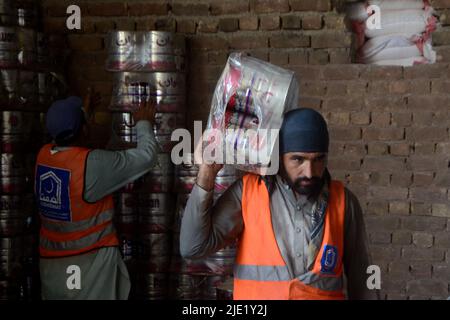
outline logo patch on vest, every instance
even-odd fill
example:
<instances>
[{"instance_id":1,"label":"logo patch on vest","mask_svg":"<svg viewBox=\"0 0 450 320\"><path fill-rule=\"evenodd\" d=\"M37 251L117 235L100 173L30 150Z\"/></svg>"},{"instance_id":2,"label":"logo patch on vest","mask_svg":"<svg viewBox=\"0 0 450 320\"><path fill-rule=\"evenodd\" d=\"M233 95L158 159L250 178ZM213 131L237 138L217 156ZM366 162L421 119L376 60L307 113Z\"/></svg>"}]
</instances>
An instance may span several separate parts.
<instances>
[{"instance_id":1,"label":"logo patch on vest","mask_svg":"<svg viewBox=\"0 0 450 320\"><path fill-rule=\"evenodd\" d=\"M338 258L338 252L337 247L329 245L325 245L323 253L321 260L321 272L324 273L334 273L334 270L337 264Z\"/></svg>"},{"instance_id":2,"label":"logo patch on vest","mask_svg":"<svg viewBox=\"0 0 450 320\"><path fill-rule=\"evenodd\" d=\"M71 221L70 201L69 192L70 171L41 165L38 165L36 172L36 184L35 188L36 192L38 206L40 213L46 218L61 221Z\"/></svg>"}]
</instances>

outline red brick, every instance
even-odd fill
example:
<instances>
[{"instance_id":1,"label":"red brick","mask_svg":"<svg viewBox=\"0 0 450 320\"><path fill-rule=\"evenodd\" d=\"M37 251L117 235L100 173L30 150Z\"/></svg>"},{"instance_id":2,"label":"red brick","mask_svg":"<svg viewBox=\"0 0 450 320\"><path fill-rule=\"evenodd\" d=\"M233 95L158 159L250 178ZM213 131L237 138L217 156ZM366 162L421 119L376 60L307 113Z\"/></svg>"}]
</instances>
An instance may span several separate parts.
<instances>
[{"instance_id":1,"label":"red brick","mask_svg":"<svg viewBox=\"0 0 450 320\"><path fill-rule=\"evenodd\" d=\"M348 143L345 145L345 149L344 154L346 155L358 157L362 158L363 157L367 154L366 145L363 143L358 142L354 143Z\"/></svg>"},{"instance_id":2,"label":"red brick","mask_svg":"<svg viewBox=\"0 0 450 320\"><path fill-rule=\"evenodd\" d=\"M361 137L361 129L356 127L352 127L348 126L349 127L339 128L329 128L330 134L331 139L339 141L359 140Z\"/></svg>"},{"instance_id":3,"label":"red brick","mask_svg":"<svg viewBox=\"0 0 450 320\"><path fill-rule=\"evenodd\" d=\"M359 170L361 162L360 158L354 157L338 158L330 157L328 161L328 165L331 170L347 170L345 171Z\"/></svg>"},{"instance_id":4,"label":"red brick","mask_svg":"<svg viewBox=\"0 0 450 320\"><path fill-rule=\"evenodd\" d=\"M288 0L250 0L250 9L255 12L259 14L264 13L268 13L277 12L284 13L289 11L289 5Z\"/></svg>"},{"instance_id":5,"label":"red brick","mask_svg":"<svg viewBox=\"0 0 450 320\"><path fill-rule=\"evenodd\" d=\"M433 235L429 233L425 232L414 232L413 235L413 243L416 247L423 248L429 248L433 246ZM430 267L430 274L431 272L431 265Z\"/></svg>"},{"instance_id":6,"label":"red brick","mask_svg":"<svg viewBox=\"0 0 450 320\"><path fill-rule=\"evenodd\" d=\"M163 18L157 19L155 23L155 27L157 30L175 32L176 30L176 20L170 17L166 18Z\"/></svg>"},{"instance_id":7,"label":"red brick","mask_svg":"<svg viewBox=\"0 0 450 320\"><path fill-rule=\"evenodd\" d=\"M69 45L72 50L79 51L91 51L102 50L103 48L103 38L99 36L89 35L69 35L68 38L69 41Z\"/></svg>"},{"instance_id":8,"label":"red brick","mask_svg":"<svg viewBox=\"0 0 450 320\"><path fill-rule=\"evenodd\" d=\"M357 125L368 125L370 122L370 113L366 112L352 112L350 116L351 116L351 123Z\"/></svg>"},{"instance_id":9,"label":"red brick","mask_svg":"<svg viewBox=\"0 0 450 320\"><path fill-rule=\"evenodd\" d=\"M303 17L302 18L302 28L305 30L318 30L322 29L322 15L318 14L309 14Z\"/></svg>"},{"instance_id":10,"label":"red brick","mask_svg":"<svg viewBox=\"0 0 450 320\"><path fill-rule=\"evenodd\" d=\"M107 33L110 31L115 29L115 25L114 21L112 21L108 19L109 20L104 20L96 21L95 24L95 29L97 33ZM86 21L85 22L86 18L83 22L83 26L84 25Z\"/></svg>"},{"instance_id":11,"label":"red brick","mask_svg":"<svg viewBox=\"0 0 450 320\"><path fill-rule=\"evenodd\" d=\"M323 107L324 111L359 111L361 108L360 104L358 100L359 99L349 98L332 98L324 101L324 103Z\"/></svg>"},{"instance_id":12,"label":"red brick","mask_svg":"<svg viewBox=\"0 0 450 320\"><path fill-rule=\"evenodd\" d=\"M368 143L368 154L371 155L383 155L388 154L388 146L386 143L380 142L372 141Z\"/></svg>"},{"instance_id":13,"label":"red brick","mask_svg":"<svg viewBox=\"0 0 450 320\"><path fill-rule=\"evenodd\" d=\"M420 79L415 79L410 81L410 92L413 92L414 94L421 95L427 95L431 93L431 83L430 79L422 79L418 78Z\"/></svg>"},{"instance_id":14,"label":"red brick","mask_svg":"<svg viewBox=\"0 0 450 320\"><path fill-rule=\"evenodd\" d=\"M155 30L155 24L156 20L147 18L134 21L132 19L126 18L116 18L114 19L115 23L115 29L118 30L123 30L130 31L139 30L148 31Z\"/></svg>"},{"instance_id":15,"label":"red brick","mask_svg":"<svg viewBox=\"0 0 450 320\"><path fill-rule=\"evenodd\" d=\"M368 203L366 211L368 211L366 213L370 215L384 215L388 214L388 203L384 201L379 201L373 200Z\"/></svg>"},{"instance_id":16,"label":"red brick","mask_svg":"<svg viewBox=\"0 0 450 320\"><path fill-rule=\"evenodd\" d=\"M417 278L431 278L432 264L427 262L412 262L410 267L411 271L411 275Z\"/></svg>"},{"instance_id":17,"label":"red brick","mask_svg":"<svg viewBox=\"0 0 450 320\"><path fill-rule=\"evenodd\" d=\"M370 175L370 185L374 186L378 186L387 187L390 185L390 174L387 172L382 172L378 171L376 172L372 172Z\"/></svg>"},{"instance_id":18,"label":"red brick","mask_svg":"<svg viewBox=\"0 0 450 320\"><path fill-rule=\"evenodd\" d=\"M412 236L411 232L407 231L403 231L397 230L393 232L392 241L393 244L400 245L407 245L411 244L412 240Z\"/></svg>"},{"instance_id":19,"label":"red brick","mask_svg":"<svg viewBox=\"0 0 450 320\"><path fill-rule=\"evenodd\" d=\"M254 31L258 29L259 25L259 21L258 17L254 16L249 16L251 17L244 17L239 19L239 28L240 30L249 31Z\"/></svg>"},{"instance_id":20,"label":"red brick","mask_svg":"<svg viewBox=\"0 0 450 320\"><path fill-rule=\"evenodd\" d=\"M198 36L191 39L191 47L194 49L199 49L220 50L227 50L229 45L227 40L222 37L214 36Z\"/></svg>"},{"instance_id":21,"label":"red brick","mask_svg":"<svg viewBox=\"0 0 450 320\"><path fill-rule=\"evenodd\" d=\"M365 219L365 223L368 231L371 232L378 232L376 231L386 232L390 231L391 232L396 231L400 226L400 218L396 217L388 216L366 216Z\"/></svg>"},{"instance_id":22,"label":"red brick","mask_svg":"<svg viewBox=\"0 0 450 320\"><path fill-rule=\"evenodd\" d=\"M351 44L351 33L341 32L327 31L329 32L324 32L311 35L311 48L348 48Z\"/></svg>"},{"instance_id":23,"label":"red brick","mask_svg":"<svg viewBox=\"0 0 450 320\"><path fill-rule=\"evenodd\" d=\"M410 154L411 150L411 145L407 143L395 143L390 145L390 154L396 156L407 156Z\"/></svg>"},{"instance_id":24,"label":"red brick","mask_svg":"<svg viewBox=\"0 0 450 320\"><path fill-rule=\"evenodd\" d=\"M385 200L405 200L408 196L408 188L395 187L381 186L369 186L368 189L368 197L371 198L381 198Z\"/></svg>"},{"instance_id":25,"label":"red brick","mask_svg":"<svg viewBox=\"0 0 450 320\"><path fill-rule=\"evenodd\" d=\"M303 65L307 64L307 53L304 49L300 49L302 50L290 51L288 55L289 61L289 65L295 66L298 65Z\"/></svg>"},{"instance_id":26,"label":"red brick","mask_svg":"<svg viewBox=\"0 0 450 320\"><path fill-rule=\"evenodd\" d=\"M411 207L411 214L419 216L427 216L431 215L431 204L427 203L419 202L412 202Z\"/></svg>"},{"instance_id":27,"label":"red brick","mask_svg":"<svg viewBox=\"0 0 450 320\"><path fill-rule=\"evenodd\" d=\"M385 127L390 125L391 118L391 114L387 112L372 112L371 115L371 124L378 127Z\"/></svg>"},{"instance_id":28,"label":"red brick","mask_svg":"<svg viewBox=\"0 0 450 320\"><path fill-rule=\"evenodd\" d=\"M302 34L289 34L283 33L285 34L280 34L271 36L270 39L270 47L275 48L290 48L309 47L310 45L310 37Z\"/></svg>"},{"instance_id":29,"label":"red brick","mask_svg":"<svg viewBox=\"0 0 450 320\"><path fill-rule=\"evenodd\" d=\"M379 141L390 141L403 140L404 138L404 129L398 128L375 128L369 127L371 128L364 128L363 131L363 136L366 141L370 141L374 140Z\"/></svg>"},{"instance_id":30,"label":"red brick","mask_svg":"<svg viewBox=\"0 0 450 320\"><path fill-rule=\"evenodd\" d=\"M126 3L122 2L102 2L100 3L89 3L88 5L88 9L89 15L94 16L126 16L127 14L127 10Z\"/></svg>"},{"instance_id":31,"label":"red brick","mask_svg":"<svg viewBox=\"0 0 450 320\"><path fill-rule=\"evenodd\" d=\"M390 244L391 242L391 233L380 232L378 233L371 233L370 236L370 242L373 244Z\"/></svg>"},{"instance_id":32,"label":"red brick","mask_svg":"<svg viewBox=\"0 0 450 320\"><path fill-rule=\"evenodd\" d=\"M402 217L402 228L413 231L424 231L428 232L441 231L445 230L447 218L437 217L433 217L425 216L427 217L413 216L407 217Z\"/></svg>"},{"instance_id":33,"label":"red brick","mask_svg":"<svg viewBox=\"0 0 450 320\"><path fill-rule=\"evenodd\" d=\"M374 261L383 259L384 260L392 260L399 259L400 257L400 248L391 246L383 245L372 245L371 247L370 245L370 250L372 258ZM382 282L381 287L385 288L383 276L382 278Z\"/></svg>"},{"instance_id":34,"label":"red brick","mask_svg":"<svg viewBox=\"0 0 450 320\"><path fill-rule=\"evenodd\" d=\"M385 170L388 169L392 171L397 171L405 169L405 162L403 158L395 157L382 157L366 156L363 161L363 169L369 171Z\"/></svg>"},{"instance_id":35,"label":"red brick","mask_svg":"<svg viewBox=\"0 0 450 320\"><path fill-rule=\"evenodd\" d=\"M402 257L409 260L414 261L443 261L444 259L444 250L442 249L434 248L426 249L422 249L411 247L405 247L402 251Z\"/></svg>"},{"instance_id":36,"label":"red brick","mask_svg":"<svg viewBox=\"0 0 450 320\"><path fill-rule=\"evenodd\" d=\"M283 66L288 64L288 54L287 52L277 51L275 52L271 52L269 55L269 59L270 63L280 66Z\"/></svg>"},{"instance_id":37,"label":"red brick","mask_svg":"<svg viewBox=\"0 0 450 320\"><path fill-rule=\"evenodd\" d=\"M445 203L436 203L432 205L432 216L450 218L450 208L449 204Z\"/></svg>"},{"instance_id":38,"label":"red brick","mask_svg":"<svg viewBox=\"0 0 450 320\"><path fill-rule=\"evenodd\" d=\"M410 213L410 204L409 202L399 201L394 201L390 203L389 204L389 212L390 214L401 215L409 215Z\"/></svg>"},{"instance_id":39,"label":"red brick","mask_svg":"<svg viewBox=\"0 0 450 320\"><path fill-rule=\"evenodd\" d=\"M408 98L408 108L414 110L423 110L425 107L428 111L435 110L440 110L443 105L450 105L450 97L446 95L432 95L418 96L414 95L409 97Z\"/></svg>"},{"instance_id":40,"label":"red brick","mask_svg":"<svg viewBox=\"0 0 450 320\"><path fill-rule=\"evenodd\" d=\"M347 112L330 112L326 114L325 113L325 118L329 126L344 126L349 124L349 113ZM300 91L303 92L302 90L303 86L302 88L301 86Z\"/></svg>"},{"instance_id":41,"label":"red brick","mask_svg":"<svg viewBox=\"0 0 450 320\"><path fill-rule=\"evenodd\" d=\"M443 29L433 32L433 45L436 46L446 46L450 44L450 32L446 29L448 28L443 28Z\"/></svg>"},{"instance_id":42,"label":"red brick","mask_svg":"<svg viewBox=\"0 0 450 320\"><path fill-rule=\"evenodd\" d=\"M214 15L220 15L237 14L241 14L249 11L249 2L250 1L246 0L238 1L213 1L211 4L211 14Z\"/></svg>"},{"instance_id":43,"label":"red brick","mask_svg":"<svg viewBox=\"0 0 450 320\"><path fill-rule=\"evenodd\" d=\"M218 28L218 21L216 20L200 20L198 26L198 32L205 33L213 33L217 32Z\"/></svg>"},{"instance_id":44,"label":"red brick","mask_svg":"<svg viewBox=\"0 0 450 320\"><path fill-rule=\"evenodd\" d=\"M351 172L348 176L348 181L350 185L354 185L356 184L363 185L367 185L365 184L369 183L370 175L367 173L355 171L353 172Z\"/></svg>"},{"instance_id":45,"label":"red brick","mask_svg":"<svg viewBox=\"0 0 450 320\"><path fill-rule=\"evenodd\" d=\"M234 32L238 30L239 28L238 23L238 19L234 18L224 18L219 20L219 29L220 31L229 32Z\"/></svg>"},{"instance_id":46,"label":"red brick","mask_svg":"<svg viewBox=\"0 0 450 320\"><path fill-rule=\"evenodd\" d=\"M432 93L435 94L445 94L449 92L450 92L450 81L449 81L445 79L433 79L431 83L432 89Z\"/></svg>"},{"instance_id":47,"label":"red brick","mask_svg":"<svg viewBox=\"0 0 450 320\"><path fill-rule=\"evenodd\" d=\"M44 20L43 24L43 28L45 33L58 34L67 34L66 18L48 18ZM93 27L93 24L88 25L87 29L86 33L88 33L89 29L92 29L89 27ZM81 25L82 29L81 31L85 31L86 29L86 28L83 24Z\"/></svg>"},{"instance_id":48,"label":"red brick","mask_svg":"<svg viewBox=\"0 0 450 320\"><path fill-rule=\"evenodd\" d=\"M196 27L197 25L195 21L193 20L178 20L177 23L177 32L181 33L194 34L196 31Z\"/></svg>"},{"instance_id":49,"label":"red brick","mask_svg":"<svg viewBox=\"0 0 450 320\"><path fill-rule=\"evenodd\" d=\"M319 98L314 97L310 97L300 96L299 101L299 105L306 108L311 108L317 110L318 110L321 108L322 100Z\"/></svg>"},{"instance_id":50,"label":"red brick","mask_svg":"<svg viewBox=\"0 0 450 320\"><path fill-rule=\"evenodd\" d=\"M331 5L330 0L290 0L291 9L294 11L330 11L331 9Z\"/></svg>"},{"instance_id":51,"label":"red brick","mask_svg":"<svg viewBox=\"0 0 450 320\"><path fill-rule=\"evenodd\" d=\"M393 112L392 115L392 125L396 127L407 127L411 125L412 121L412 113L408 112Z\"/></svg>"},{"instance_id":52,"label":"red brick","mask_svg":"<svg viewBox=\"0 0 450 320\"><path fill-rule=\"evenodd\" d=\"M446 232L437 232L439 233L435 233L435 246L441 248L450 248L450 234Z\"/></svg>"},{"instance_id":53,"label":"red brick","mask_svg":"<svg viewBox=\"0 0 450 320\"><path fill-rule=\"evenodd\" d=\"M205 3L187 3L183 2L177 2L172 4L172 13L175 15L198 16L204 16L209 14L209 4Z\"/></svg>"},{"instance_id":54,"label":"red brick","mask_svg":"<svg viewBox=\"0 0 450 320\"><path fill-rule=\"evenodd\" d=\"M412 172L393 172L391 176L391 184L392 186L403 187L407 187L411 186L412 182Z\"/></svg>"},{"instance_id":55,"label":"red brick","mask_svg":"<svg viewBox=\"0 0 450 320\"><path fill-rule=\"evenodd\" d=\"M406 107L405 99L400 97L388 96L384 96L366 97L364 100L365 109L372 111L398 111Z\"/></svg>"},{"instance_id":56,"label":"red brick","mask_svg":"<svg viewBox=\"0 0 450 320\"><path fill-rule=\"evenodd\" d=\"M436 171L443 166L444 166L448 163L447 159L443 158L438 158L434 156L430 156L412 155L408 158L408 168L413 171Z\"/></svg>"},{"instance_id":57,"label":"red brick","mask_svg":"<svg viewBox=\"0 0 450 320\"><path fill-rule=\"evenodd\" d=\"M410 198L416 201L426 202L435 201L437 202L448 201L446 188L437 188L432 186L429 186L425 187L418 187L410 188Z\"/></svg>"},{"instance_id":58,"label":"red brick","mask_svg":"<svg viewBox=\"0 0 450 320\"><path fill-rule=\"evenodd\" d=\"M432 184L434 177L434 176L433 172L414 172L413 181L413 186L417 186L418 187L423 186L427 186ZM410 159L407 160L410 161Z\"/></svg>"},{"instance_id":59,"label":"red brick","mask_svg":"<svg viewBox=\"0 0 450 320\"><path fill-rule=\"evenodd\" d=\"M369 89L369 94L373 95L373 96L377 95L381 95L386 93L389 89L389 85L387 82L383 81L371 81L373 82L369 82L368 91Z\"/></svg>"},{"instance_id":60,"label":"red brick","mask_svg":"<svg viewBox=\"0 0 450 320\"><path fill-rule=\"evenodd\" d=\"M319 80L321 79L321 75L322 69L316 66L313 66L308 65L304 66L290 67L290 69L294 71L297 74L298 78L306 81L313 80Z\"/></svg>"},{"instance_id":61,"label":"red brick","mask_svg":"<svg viewBox=\"0 0 450 320\"><path fill-rule=\"evenodd\" d=\"M432 6L436 9L441 9L450 8L450 0L432 0Z\"/></svg>"},{"instance_id":62,"label":"red brick","mask_svg":"<svg viewBox=\"0 0 450 320\"><path fill-rule=\"evenodd\" d=\"M299 85L300 85L300 91L303 95L312 96L323 96L325 92L326 88L325 87L325 83L318 81L301 81ZM333 112L330 116L335 116Z\"/></svg>"},{"instance_id":63,"label":"red brick","mask_svg":"<svg viewBox=\"0 0 450 320\"><path fill-rule=\"evenodd\" d=\"M443 76L448 73L448 65L436 63L437 64L419 65L408 68L404 68L404 79L427 78L427 79L434 78L438 78Z\"/></svg>"},{"instance_id":64,"label":"red brick","mask_svg":"<svg viewBox=\"0 0 450 320\"><path fill-rule=\"evenodd\" d=\"M261 17L260 18L260 29L266 31L278 30L280 27L280 16L266 15Z\"/></svg>"},{"instance_id":65,"label":"red brick","mask_svg":"<svg viewBox=\"0 0 450 320\"><path fill-rule=\"evenodd\" d=\"M143 3L135 2L129 2L128 5L129 15L132 16L136 16L159 15L167 15L169 10L169 6L165 3L151 2L141 2Z\"/></svg>"},{"instance_id":66,"label":"red brick","mask_svg":"<svg viewBox=\"0 0 450 320\"><path fill-rule=\"evenodd\" d=\"M448 139L448 129L443 127L425 127L419 128L406 128L406 138L412 141L423 142L439 142Z\"/></svg>"},{"instance_id":67,"label":"red brick","mask_svg":"<svg viewBox=\"0 0 450 320\"><path fill-rule=\"evenodd\" d=\"M350 49L346 48L340 49L341 48L337 48L328 50L329 51L330 59L330 63L333 64L350 64L351 62L351 58Z\"/></svg>"},{"instance_id":68,"label":"red brick","mask_svg":"<svg viewBox=\"0 0 450 320\"><path fill-rule=\"evenodd\" d=\"M324 22L325 26L327 29L336 30L346 30L345 20L345 16L341 14L328 14L324 16Z\"/></svg>"},{"instance_id":69,"label":"red brick","mask_svg":"<svg viewBox=\"0 0 450 320\"><path fill-rule=\"evenodd\" d=\"M284 16L281 18L282 22L282 28L285 29L300 29L301 27L301 20L300 16L292 15L286 15L288 16Z\"/></svg>"},{"instance_id":70,"label":"red brick","mask_svg":"<svg viewBox=\"0 0 450 320\"><path fill-rule=\"evenodd\" d=\"M359 69L357 66L353 65L328 65L323 68L323 78L326 80L350 80L357 79L359 76Z\"/></svg>"},{"instance_id":71,"label":"red brick","mask_svg":"<svg viewBox=\"0 0 450 320\"><path fill-rule=\"evenodd\" d=\"M424 142L418 142L414 143L414 154L417 156L429 156L434 153L435 149L435 145L434 143Z\"/></svg>"},{"instance_id":72,"label":"red brick","mask_svg":"<svg viewBox=\"0 0 450 320\"><path fill-rule=\"evenodd\" d=\"M324 50L313 50L309 52L308 59L308 63L312 65L324 65L329 63L329 58L328 51Z\"/></svg>"},{"instance_id":73,"label":"red brick","mask_svg":"<svg viewBox=\"0 0 450 320\"><path fill-rule=\"evenodd\" d=\"M264 49L268 47L268 38L264 35L252 35L254 36L246 35L233 35L230 39L230 48L233 49L249 49L264 48Z\"/></svg>"},{"instance_id":74,"label":"red brick","mask_svg":"<svg viewBox=\"0 0 450 320\"><path fill-rule=\"evenodd\" d=\"M389 92L395 94L403 94L407 93L410 89L410 83L409 81L401 80L396 80L394 81L390 81L389 84Z\"/></svg>"},{"instance_id":75,"label":"red brick","mask_svg":"<svg viewBox=\"0 0 450 320\"><path fill-rule=\"evenodd\" d=\"M432 268L432 276L434 279L438 279L442 281L450 282L450 266L446 263L433 263Z\"/></svg>"},{"instance_id":76,"label":"red brick","mask_svg":"<svg viewBox=\"0 0 450 320\"><path fill-rule=\"evenodd\" d=\"M368 66L364 66L361 72L361 78L369 80L378 80L389 79L390 81L394 80L398 80L402 79L403 75L403 71L402 67L392 66L381 66L372 65Z\"/></svg>"}]
</instances>

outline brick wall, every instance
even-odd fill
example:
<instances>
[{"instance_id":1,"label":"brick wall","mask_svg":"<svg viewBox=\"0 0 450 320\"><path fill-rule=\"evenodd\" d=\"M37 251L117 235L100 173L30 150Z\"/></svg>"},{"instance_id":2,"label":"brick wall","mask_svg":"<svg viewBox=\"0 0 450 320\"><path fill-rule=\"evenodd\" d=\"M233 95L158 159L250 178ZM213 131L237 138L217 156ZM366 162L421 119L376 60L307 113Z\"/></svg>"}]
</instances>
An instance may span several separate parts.
<instances>
[{"instance_id":1,"label":"brick wall","mask_svg":"<svg viewBox=\"0 0 450 320\"><path fill-rule=\"evenodd\" d=\"M433 36L434 46L441 58L439 64L407 68L395 67L377 67L351 64L353 35L347 30L339 7L344 1L316 0L259 0L111 1L70 1L81 6L82 14L82 31L70 32L65 29L65 0L43 0L44 24L46 32L67 33L72 55L67 70L72 90L78 94L83 94L89 85L102 93L104 102L96 115L99 125L95 131L96 142L101 145L109 134L107 106L111 92L111 74L104 70L106 32L111 29L132 30L166 30L184 33L188 39L190 68L189 77L188 129L194 120L206 120L213 90L230 51L243 50L259 58L295 71L300 81L300 105L320 110L328 120L331 136L330 168L334 176L347 182L349 188L357 194L363 207L374 261L383 270L382 285L383 299L414 299L443 298L449 297L450 268L450 65L450 0L436 0L431 2L439 14L442 26Z\"/></svg>"}]
</instances>

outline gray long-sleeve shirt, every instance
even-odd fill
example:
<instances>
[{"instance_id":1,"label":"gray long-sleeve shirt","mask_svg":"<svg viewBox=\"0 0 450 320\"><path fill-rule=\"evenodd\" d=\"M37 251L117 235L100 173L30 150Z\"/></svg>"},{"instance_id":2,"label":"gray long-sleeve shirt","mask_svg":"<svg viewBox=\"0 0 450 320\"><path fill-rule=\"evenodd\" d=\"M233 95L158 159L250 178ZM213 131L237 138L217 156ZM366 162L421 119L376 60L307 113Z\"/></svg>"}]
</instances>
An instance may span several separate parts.
<instances>
[{"instance_id":1,"label":"gray long-sleeve shirt","mask_svg":"<svg viewBox=\"0 0 450 320\"><path fill-rule=\"evenodd\" d=\"M199 186L195 185L190 196L183 216L180 237L180 252L184 258L202 258L218 250L238 238L243 230L243 222L241 202L242 196L242 179L238 179L213 205L213 191L206 191ZM315 200L303 196L296 198L294 192L280 176L276 176L273 191L270 196L270 207L273 227L277 243L292 278L300 276L308 271L308 248L312 227L312 210ZM357 199L349 190L345 188L345 203L344 268L347 281L347 294L349 299L378 299L378 293L367 288L366 282L368 277L367 268L370 264L370 258L367 243L367 238L361 208Z\"/></svg>"},{"instance_id":2,"label":"gray long-sleeve shirt","mask_svg":"<svg viewBox=\"0 0 450 320\"><path fill-rule=\"evenodd\" d=\"M127 299L130 288L130 282L128 272L118 249L119 248L104 248L77 256L53 259L40 258L40 269L43 299ZM140 121L136 123L137 131L137 147L133 149L114 151L95 149L88 154L86 165L85 184L85 191L84 196L87 201L94 202L118 190L130 182L145 174L154 165L159 148L154 136L151 124L147 121ZM67 273L67 268L74 265L79 266L81 281L81 289L69 289L67 285L72 274ZM64 152L69 147L55 147L52 152Z\"/></svg>"}]
</instances>

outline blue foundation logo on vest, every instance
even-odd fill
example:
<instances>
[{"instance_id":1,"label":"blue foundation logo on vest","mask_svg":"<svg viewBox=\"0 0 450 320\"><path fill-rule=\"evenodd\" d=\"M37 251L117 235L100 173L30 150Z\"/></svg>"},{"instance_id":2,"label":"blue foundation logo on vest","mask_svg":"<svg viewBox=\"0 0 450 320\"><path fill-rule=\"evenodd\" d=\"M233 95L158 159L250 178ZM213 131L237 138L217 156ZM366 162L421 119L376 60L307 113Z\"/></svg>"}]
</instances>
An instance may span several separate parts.
<instances>
[{"instance_id":1,"label":"blue foundation logo on vest","mask_svg":"<svg viewBox=\"0 0 450 320\"><path fill-rule=\"evenodd\" d=\"M323 253L321 260L321 272L324 273L330 274L334 273L334 270L336 266L338 259L338 252L337 247L329 245L325 245Z\"/></svg>"},{"instance_id":2,"label":"blue foundation logo on vest","mask_svg":"<svg viewBox=\"0 0 450 320\"><path fill-rule=\"evenodd\" d=\"M36 192L38 205L40 213L46 218L61 221L71 221L70 202L69 191L70 171L41 165L38 165L36 171Z\"/></svg>"}]
</instances>

